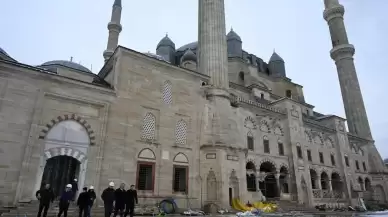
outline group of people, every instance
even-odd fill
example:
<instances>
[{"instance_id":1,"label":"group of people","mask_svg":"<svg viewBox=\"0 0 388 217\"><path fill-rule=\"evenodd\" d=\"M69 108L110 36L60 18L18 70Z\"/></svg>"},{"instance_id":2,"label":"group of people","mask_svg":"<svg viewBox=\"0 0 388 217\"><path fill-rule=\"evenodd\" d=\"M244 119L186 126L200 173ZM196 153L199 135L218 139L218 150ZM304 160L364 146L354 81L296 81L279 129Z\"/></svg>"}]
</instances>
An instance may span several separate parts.
<instances>
[{"instance_id":1,"label":"group of people","mask_svg":"<svg viewBox=\"0 0 388 217\"><path fill-rule=\"evenodd\" d=\"M114 209L114 217L116 217L119 213L121 217L125 217L129 214L132 217L134 216L134 208L138 201L137 192L134 185L131 185L129 190L125 190L125 184L121 183L120 187L114 191L114 183L110 181L109 187L104 190L101 196L104 203L105 217L110 217Z\"/></svg>"},{"instance_id":2,"label":"group of people","mask_svg":"<svg viewBox=\"0 0 388 217\"><path fill-rule=\"evenodd\" d=\"M122 217L126 217L128 214L132 217L134 216L134 208L138 201L137 193L134 185L131 185L129 190L125 190L125 185L123 182L118 189L114 190L114 183L110 181L109 187L104 190L100 198L104 201L105 217L110 217L114 209L114 217L118 214ZM88 190L86 186L77 198L77 205L79 208L79 217L90 217L91 209L96 198L96 194L93 186L90 186ZM57 217L59 217L63 214L67 217L67 212L70 204L74 199L78 190L78 186L76 178L72 184L67 184L65 189L59 199L59 212ZM45 187L36 192L36 196L39 201L39 209L37 217L41 217L42 212L43 210L43 217L47 217L47 213L51 203L54 201L55 197L54 193L49 184L46 184Z\"/></svg>"}]
</instances>

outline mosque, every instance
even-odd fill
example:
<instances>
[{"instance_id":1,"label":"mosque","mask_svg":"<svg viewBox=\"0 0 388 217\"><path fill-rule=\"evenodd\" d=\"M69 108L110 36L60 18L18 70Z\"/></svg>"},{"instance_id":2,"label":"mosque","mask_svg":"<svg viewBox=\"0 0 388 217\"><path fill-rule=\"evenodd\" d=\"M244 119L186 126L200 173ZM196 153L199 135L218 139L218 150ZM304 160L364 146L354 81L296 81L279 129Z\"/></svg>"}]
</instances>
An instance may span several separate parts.
<instances>
[{"instance_id":1,"label":"mosque","mask_svg":"<svg viewBox=\"0 0 388 217\"><path fill-rule=\"evenodd\" d=\"M80 186L94 185L98 195L112 181L116 183L136 184L141 204L171 197L175 198L179 206L203 207L209 203L228 209L233 198L252 202L264 198L313 206L319 204L342 206L357 203L358 198L381 203L387 203L387 171L373 140L353 60L355 49L349 42L344 23L344 7L336 0L324 0L323 16L329 27L332 44L330 54L337 67L346 115L346 119L334 115L318 113L305 99L302 87L287 77L285 62L275 51L267 62L242 48L242 38L233 30L226 34L224 0L199 0L198 20L198 42L192 42L178 48L167 35L157 44L155 53L142 53L118 45L122 7L121 0L114 0L111 20L108 25L109 35L107 47L103 54L105 64L96 75L87 68L72 61L54 60L35 66L21 63L0 48L0 138L0 204L7 205L36 199L35 193L43 183L50 183L57 194L71 180L77 177Z\"/></svg>"}]
</instances>

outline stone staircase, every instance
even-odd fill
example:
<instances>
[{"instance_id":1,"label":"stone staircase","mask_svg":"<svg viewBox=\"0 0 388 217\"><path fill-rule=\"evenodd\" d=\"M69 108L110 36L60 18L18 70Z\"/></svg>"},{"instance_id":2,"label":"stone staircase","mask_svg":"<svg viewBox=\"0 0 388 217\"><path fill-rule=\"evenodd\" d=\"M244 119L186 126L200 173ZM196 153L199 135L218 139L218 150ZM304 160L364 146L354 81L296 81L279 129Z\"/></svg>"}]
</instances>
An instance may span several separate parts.
<instances>
[{"instance_id":1,"label":"stone staircase","mask_svg":"<svg viewBox=\"0 0 388 217\"><path fill-rule=\"evenodd\" d=\"M292 201L280 200L275 202L278 204L279 211L284 212L294 212L292 211L299 212L311 212L316 211L316 209L312 207L306 207L305 205L297 203L296 201Z\"/></svg>"}]
</instances>

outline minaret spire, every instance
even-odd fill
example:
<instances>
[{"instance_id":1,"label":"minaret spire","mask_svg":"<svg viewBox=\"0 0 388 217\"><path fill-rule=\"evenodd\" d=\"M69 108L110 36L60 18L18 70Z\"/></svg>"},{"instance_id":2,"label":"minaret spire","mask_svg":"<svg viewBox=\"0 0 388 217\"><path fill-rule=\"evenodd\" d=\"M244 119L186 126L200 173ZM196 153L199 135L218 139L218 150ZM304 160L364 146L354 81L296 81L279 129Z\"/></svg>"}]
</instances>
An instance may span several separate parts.
<instances>
[{"instance_id":1,"label":"minaret spire","mask_svg":"<svg viewBox=\"0 0 388 217\"><path fill-rule=\"evenodd\" d=\"M199 24L198 35L199 45L198 47L199 51L199 71L210 76L210 84L217 88L226 89L229 87L228 74L228 63L226 37L225 14L224 0L199 0Z\"/></svg>"},{"instance_id":2,"label":"minaret spire","mask_svg":"<svg viewBox=\"0 0 388 217\"><path fill-rule=\"evenodd\" d=\"M104 52L103 55L106 62L112 55L118 44L119 35L122 30L122 27L120 23L121 21L121 15L122 7L121 0L115 0L112 9L111 21L108 24L108 28L109 32L107 48Z\"/></svg>"},{"instance_id":3,"label":"minaret spire","mask_svg":"<svg viewBox=\"0 0 388 217\"><path fill-rule=\"evenodd\" d=\"M339 0L324 0L325 9L323 13L323 17L327 22L329 27L333 47L330 52L331 57L335 62L337 69L340 86L348 125L349 132L362 138L371 140L366 147L367 149L370 167L370 171L380 172L384 171L385 167L381 158L373 142L371 131L364 103L353 59L355 49L353 45L349 43L346 31L343 17L345 12L343 5L339 4Z\"/></svg>"}]
</instances>

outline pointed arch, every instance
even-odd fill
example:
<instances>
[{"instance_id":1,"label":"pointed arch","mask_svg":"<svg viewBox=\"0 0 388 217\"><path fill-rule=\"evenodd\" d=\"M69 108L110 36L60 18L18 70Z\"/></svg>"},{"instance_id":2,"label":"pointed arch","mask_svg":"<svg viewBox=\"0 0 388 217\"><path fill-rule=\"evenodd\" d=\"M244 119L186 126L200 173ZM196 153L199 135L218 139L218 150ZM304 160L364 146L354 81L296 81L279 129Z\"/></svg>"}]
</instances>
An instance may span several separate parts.
<instances>
[{"instance_id":1,"label":"pointed arch","mask_svg":"<svg viewBox=\"0 0 388 217\"><path fill-rule=\"evenodd\" d=\"M217 200L218 190L217 181L216 176L213 170L211 169L210 169L207 176L207 200L209 201L213 201Z\"/></svg>"},{"instance_id":2,"label":"pointed arch","mask_svg":"<svg viewBox=\"0 0 388 217\"><path fill-rule=\"evenodd\" d=\"M51 119L51 121L44 126L39 135L39 139L45 139L48 133L51 129L62 121L71 120L78 122L79 124L83 126L88 134L90 142L90 145L95 145L96 143L96 137L94 131L93 131L91 126L86 120L81 117L76 115L77 114L64 114L66 115L59 116L55 118Z\"/></svg>"},{"instance_id":3,"label":"pointed arch","mask_svg":"<svg viewBox=\"0 0 388 217\"><path fill-rule=\"evenodd\" d=\"M325 141L326 146L330 148L334 148L335 146L332 138L331 137L327 137Z\"/></svg>"},{"instance_id":4,"label":"pointed arch","mask_svg":"<svg viewBox=\"0 0 388 217\"><path fill-rule=\"evenodd\" d=\"M283 129L279 123L275 123L274 128L274 134L276 135L283 136L284 134L284 133Z\"/></svg>"},{"instance_id":5,"label":"pointed arch","mask_svg":"<svg viewBox=\"0 0 388 217\"><path fill-rule=\"evenodd\" d=\"M178 163L183 163L188 164L189 162L188 158L184 153L180 152L177 154L176 154L173 160L173 162Z\"/></svg>"},{"instance_id":6,"label":"pointed arch","mask_svg":"<svg viewBox=\"0 0 388 217\"><path fill-rule=\"evenodd\" d=\"M137 157L140 159L152 160L156 160L156 156L154 152L149 148L146 148L142 149L139 153Z\"/></svg>"},{"instance_id":7,"label":"pointed arch","mask_svg":"<svg viewBox=\"0 0 388 217\"><path fill-rule=\"evenodd\" d=\"M268 158L266 158L260 161L260 171L262 167L268 165L270 168L271 172L275 172L277 171L277 167L275 162Z\"/></svg>"},{"instance_id":8,"label":"pointed arch","mask_svg":"<svg viewBox=\"0 0 388 217\"><path fill-rule=\"evenodd\" d=\"M263 132L270 133L270 127L267 121L265 120L261 120L260 123L260 130Z\"/></svg>"},{"instance_id":9,"label":"pointed arch","mask_svg":"<svg viewBox=\"0 0 388 217\"><path fill-rule=\"evenodd\" d=\"M311 133L306 130L305 132L305 136L306 140L310 143L312 143L312 138Z\"/></svg>"}]
</instances>

